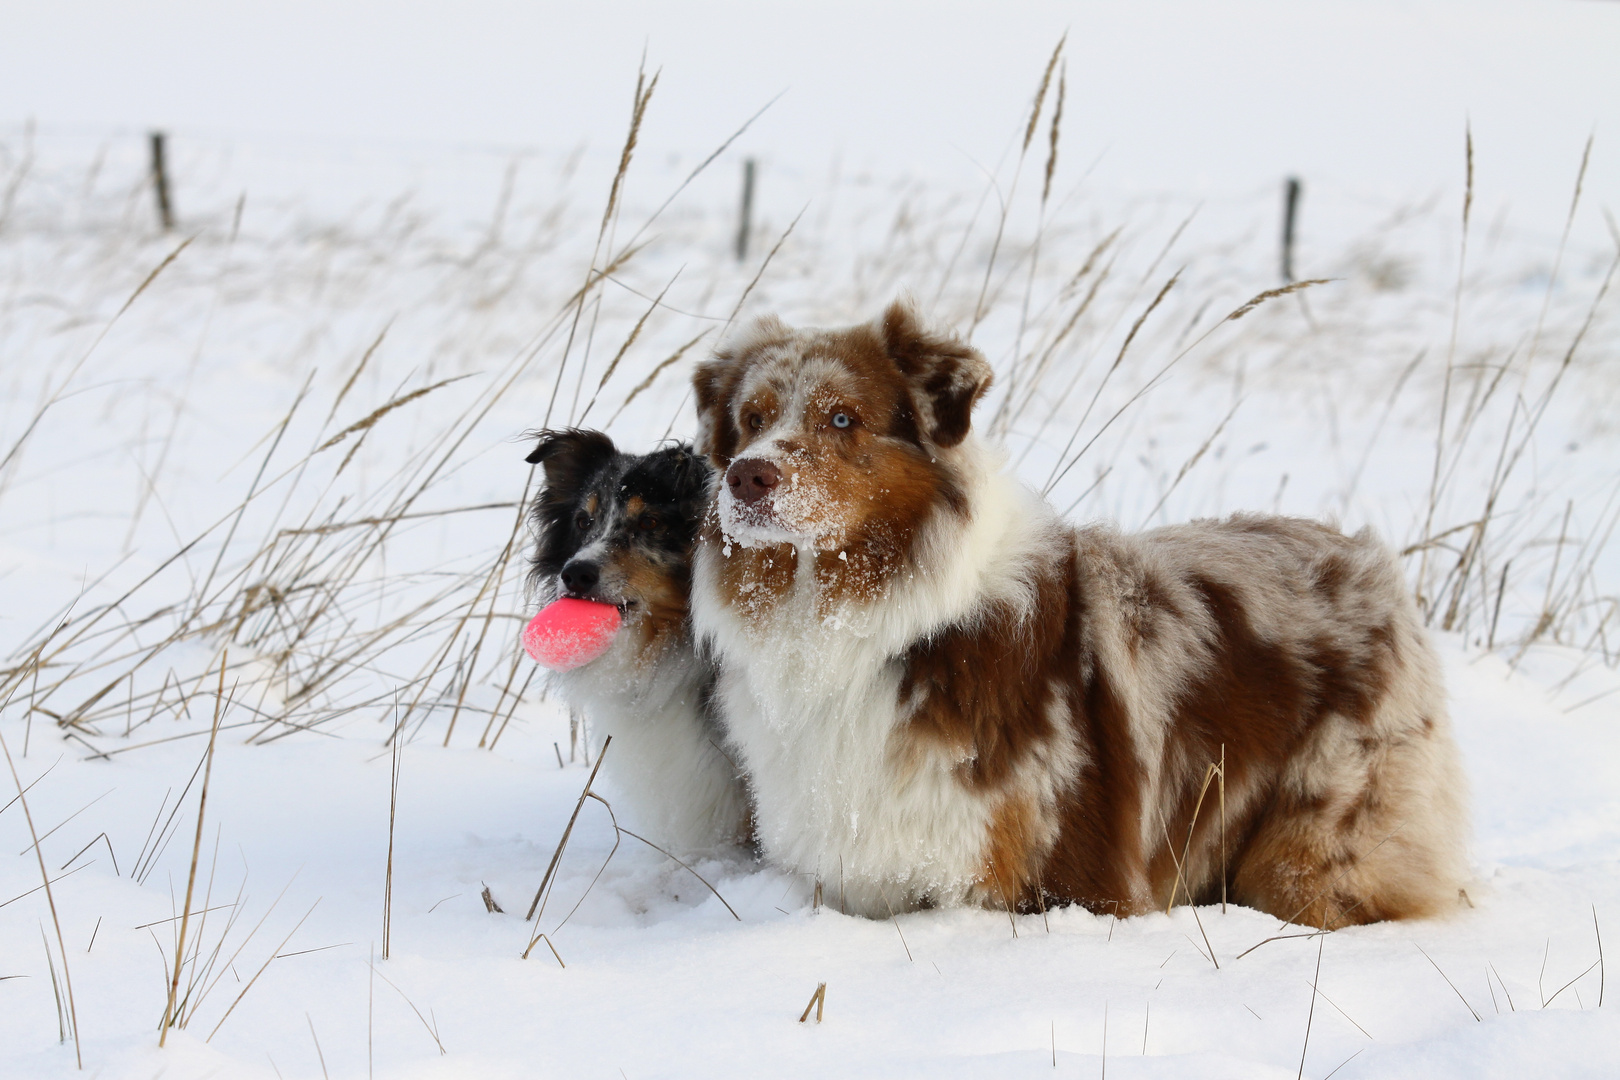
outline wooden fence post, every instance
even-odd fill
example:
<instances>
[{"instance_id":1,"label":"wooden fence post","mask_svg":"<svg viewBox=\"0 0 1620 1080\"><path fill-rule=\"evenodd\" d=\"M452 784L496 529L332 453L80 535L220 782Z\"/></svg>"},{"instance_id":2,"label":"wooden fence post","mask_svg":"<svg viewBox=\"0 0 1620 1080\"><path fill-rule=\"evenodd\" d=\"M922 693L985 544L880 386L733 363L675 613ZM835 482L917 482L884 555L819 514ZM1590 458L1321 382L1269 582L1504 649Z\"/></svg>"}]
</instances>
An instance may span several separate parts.
<instances>
[{"instance_id":1,"label":"wooden fence post","mask_svg":"<svg viewBox=\"0 0 1620 1080\"><path fill-rule=\"evenodd\" d=\"M164 231L171 231L173 227L173 219L165 160L165 134L159 130L150 133L151 163L151 171L160 222Z\"/></svg>"},{"instance_id":2,"label":"wooden fence post","mask_svg":"<svg viewBox=\"0 0 1620 1080\"><path fill-rule=\"evenodd\" d=\"M1284 283L1292 283L1295 279L1293 268L1293 258L1296 220L1302 185L1298 177L1288 177L1285 186L1285 208L1282 238L1281 270Z\"/></svg>"},{"instance_id":3,"label":"wooden fence post","mask_svg":"<svg viewBox=\"0 0 1620 1080\"><path fill-rule=\"evenodd\" d=\"M744 161L744 176L739 225L735 247L737 261L746 260L750 237L756 169L755 159L749 158Z\"/></svg>"}]
</instances>

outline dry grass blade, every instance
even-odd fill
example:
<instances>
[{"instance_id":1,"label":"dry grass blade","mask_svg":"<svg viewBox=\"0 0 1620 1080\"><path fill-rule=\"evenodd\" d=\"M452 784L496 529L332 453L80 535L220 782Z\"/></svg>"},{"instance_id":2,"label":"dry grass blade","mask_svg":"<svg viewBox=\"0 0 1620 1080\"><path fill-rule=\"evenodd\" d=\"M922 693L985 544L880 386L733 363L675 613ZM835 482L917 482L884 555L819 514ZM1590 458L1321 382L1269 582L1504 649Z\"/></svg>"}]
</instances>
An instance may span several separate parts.
<instances>
[{"instance_id":1,"label":"dry grass blade","mask_svg":"<svg viewBox=\"0 0 1620 1080\"><path fill-rule=\"evenodd\" d=\"M1514 415L1524 414L1523 426L1516 432L1511 422L1504 431L1481 513L1466 544L1449 574L1451 601L1446 607L1443 629L1453 629L1461 608L1462 592L1473 578L1473 570L1483 551L1486 528L1496 514L1497 505L1524 455L1530 450L1533 438L1551 402L1593 325L1595 316L1607 294L1620 267L1620 253L1610 264L1581 325L1575 333L1558 366L1533 403L1527 405L1522 397L1516 398ZM1419 587L1426 617L1432 620L1440 609L1439 598L1446 592L1447 584L1443 581L1431 596L1427 574L1427 548L1419 567ZM1516 665L1526 649L1553 621L1544 610L1537 626L1525 638L1509 665ZM1430 507L1425 520L1425 536L1432 530L1432 518L1443 483L1431 482ZM1460 459L1467 446L1459 446L1454 457Z\"/></svg>"},{"instance_id":2,"label":"dry grass blade","mask_svg":"<svg viewBox=\"0 0 1620 1080\"><path fill-rule=\"evenodd\" d=\"M1047 204L1056 167L1061 120L1066 90L1066 60L1062 72L1051 123L1049 153L1045 169L1036 234L1030 252L1028 273L1021 303L1017 332L1014 338L1007 391L1003 398L1003 403L991 420L989 430L1004 435L1006 431L997 424L1004 418L1007 405L1015 399L1023 354L1022 346L1029 319L1030 308L1045 230Z\"/></svg>"},{"instance_id":3,"label":"dry grass blade","mask_svg":"<svg viewBox=\"0 0 1620 1080\"><path fill-rule=\"evenodd\" d=\"M318 1060L323 1076L323 1080L329 1080L329 1074L313 1023L312 1018L308 1012L306 1012L306 1021L308 1025L317 1054Z\"/></svg>"},{"instance_id":4,"label":"dry grass blade","mask_svg":"<svg viewBox=\"0 0 1620 1080\"><path fill-rule=\"evenodd\" d=\"M1030 117L1026 126L1021 152L1026 152L1033 138L1052 75L1058 64L1067 37L1066 30L1056 45L1045 69L1033 100Z\"/></svg>"},{"instance_id":5,"label":"dry grass blade","mask_svg":"<svg viewBox=\"0 0 1620 1080\"><path fill-rule=\"evenodd\" d=\"M1423 532L1425 537L1431 533L1440 491L1440 477L1455 365L1455 354L1459 331L1464 277L1467 261L1469 232L1474 182L1474 157L1470 123L1465 125L1465 150L1466 176L1458 268L1453 298L1451 328L1447 351L1446 366L1437 427L1433 467ZM1428 554L1426 549L1421 556L1418 577L1419 601L1428 616L1432 616L1433 604L1431 599L1422 594L1426 588Z\"/></svg>"},{"instance_id":6,"label":"dry grass blade","mask_svg":"<svg viewBox=\"0 0 1620 1080\"><path fill-rule=\"evenodd\" d=\"M1013 913L1006 889L992 860L987 864L997 891L1009 920L1012 938L1016 941L1019 937L1016 919Z\"/></svg>"},{"instance_id":7,"label":"dry grass blade","mask_svg":"<svg viewBox=\"0 0 1620 1080\"><path fill-rule=\"evenodd\" d=\"M1371 1041L1372 1035L1352 1017L1340 1007L1317 986L1313 988L1316 995L1320 997Z\"/></svg>"},{"instance_id":8,"label":"dry grass blade","mask_svg":"<svg viewBox=\"0 0 1620 1080\"><path fill-rule=\"evenodd\" d=\"M1178 889L1185 892L1189 905L1208 951L1205 955L1219 971L1220 966L1202 924L1188 884L1184 877L1185 849L1182 857L1178 859L1169 835L1167 824L1161 811L1159 815L1166 843L1166 848L1172 859L1176 874L1166 909L1167 916L1173 906ZM1207 771L1203 788L1197 801L1200 808L1215 768L1212 764ZM1190 849L1193 828L1195 828L1198 811L1195 807L1193 822L1189 827L1187 848Z\"/></svg>"},{"instance_id":9,"label":"dry grass blade","mask_svg":"<svg viewBox=\"0 0 1620 1080\"><path fill-rule=\"evenodd\" d=\"M1560 271L1563 258L1579 204L1594 142L1594 136L1589 135L1584 147L1574 186L1569 209L1543 297L1543 301L1532 336L1526 360L1527 365L1533 361L1543 332L1545 320ZM1470 160L1470 175L1472 169Z\"/></svg>"},{"instance_id":10,"label":"dry grass blade","mask_svg":"<svg viewBox=\"0 0 1620 1080\"><path fill-rule=\"evenodd\" d=\"M384 905L382 931L382 959L386 961L390 956L392 879L395 826L397 817L397 797L401 767L402 749L404 740L400 737L405 718L400 716L396 721L390 742L390 785L388 846L385 870Z\"/></svg>"},{"instance_id":11,"label":"dry grass blade","mask_svg":"<svg viewBox=\"0 0 1620 1080\"><path fill-rule=\"evenodd\" d=\"M787 91L783 90L779 92L751 116L688 174L674 190L647 218L627 243L632 245L651 226L674 201L687 186L711 164L765 112L777 102Z\"/></svg>"},{"instance_id":12,"label":"dry grass blade","mask_svg":"<svg viewBox=\"0 0 1620 1080\"><path fill-rule=\"evenodd\" d=\"M318 898L266 959L244 986L221 1017L204 1041L207 1043L211 1041L225 1021L273 961L278 958L282 950L320 903Z\"/></svg>"},{"instance_id":13,"label":"dry grass blade","mask_svg":"<svg viewBox=\"0 0 1620 1080\"><path fill-rule=\"evenodd\" d=\"M914 958L910 952L909 947L905 940L896 915L893 908L886 895L886 891L879 885L880 896L883 898L891 916L891 920L899 936L909 961L914 962Z\"/></svg>"},{"instance_id":14,"label":"dry grass blade","mask_svg":"<svg viewBox=\"0 0 1620 1080\"><path fill-rule=\"evenodd\" d=\"M99 802L116 789L110 789L101 795L94 798L61 822L40 836L38 840L42 843L85 811ZM26 855L33 845L29 845L22 849L18 852L19 856ZM64 869L72 861L71 859L59 869ZM75 854L74 858L81 854L83 849L80 852ZM96 841L92 840L92 844Z\"/></svg>"},{"instance_id":15,"label":"dry grass blade","mask_svg":"<svg viewBox=\"0 0 1620 1080\"><path fill-rule=\"evenodd\" d=\"M94 845L98 841L105 841L107 849L111 858L117 876L121 876L121 872L118 867L115 853L112 847L111 842L105 831L95 837L63 864L58 870L64 870Z\"/></svg>"},{"instance_id":16,"label":"dry grass blade","mask_svg":"<svg viewBox=\"0 0 1620 1080\"><path fill-rule=\"evenodd\" d=\"M1323 1080L1328 1080L1345 1066L1355 1059L1360 1053L1364 1052L1365 1047L1356 1051L1337 1066L1334 1069L1324 1076Z\"/></svg>"},{"instance_id":17,"label":"dry grass blade","mask_svg":"<svg viewBox=\"0 0 1620 1080\"><path fill-rule=\"evenodd\" d=\"M1414 942L1414 946L1431 964L1453 990L1477 1022L1482 1022L1482 1018L1461 993L1456 986L1433 959L1421 947Z\"/></svg>"},{"instance_id":18,"label":"dry grass blade","mask_svg":"<svg viewBox=\"0 0 1620 1080\"><path fill-rule=\"evenodd\" d=\"M1606 975L1601 937L1595 905L1592 907L1595 938L1596 936L1599 957L1600 991L1598 1005L1601 1009L1603 1004Z\"/></svg>"},{"instance_id":19,"label":"dry grass blade","mask_svg":"<svg viewBox=\"0 0 1620 1080\"><path fill-rule=\"evenodd\" d=\"M115 314L113 322L125 313L146 290L179 256L201 234L196 234L183 241L175 248L148 274Z\"/></svg>"},{"instance_id":20,"label":"dry grass blade","mask_svg":"<svg viewBox=\"0 0 1620 1080\"><path fill-rule=\"evenodd\" d=\"M56 974L55 963L50 948L49 941L41 921L39 927L43 947L47 960L48 972L51 983L58 1021L59 1043L66 1043L69 1033L70 1023L62 996L62 988Z\"/></svg>"},{"instance_id":21,"label":"dry grass blade","mask_svg":"<svg viewBox=\"0 0 1620 1080\"><path fill-rule=\"evenodd\" d=\"M510 533L499 557L476 597L466 610L466 615L471 616L474 608L487 591L489 603L477 640L472 649L442 745L448 746L465 701L465 696L494 619L496 602L499 597L501 584L512 555L519 549L519 534L526 517L528 501L528 482L526 478L523 496L517 502L518 511L514 516Z\"/></svg>"},{"instance_id":22,"label":"dry grass blade","mask_svg":"<svg viewBox=\"0 0 1620 1080\"><path fill-rule=\"evenodd\" d=\"M818 984L816 989L801 1015L798 1022L802 1024L807 1022L813 1008L815 1011L817 1024L822 1023L826 984L823 982Z\"/></svg>"},{"instance_id":23,"label":"dry grass blade","mask_svg":"<svg viewBox=\"0 0 1620 1080\"><path fill-rule=\"evenodd\" d=\"M1003 198L994 175L990 175L986 195L994 189L1000 206L996 229L970 322L964 337L969 341L990 309L986 302L1005 234L1013 196L1016 192L1029 147L1034 135L1051 77L1066 41L1066 31L1057 44L1045 68L1035 96L1007 195ZM941 292L974 226L972 221L964 232L961 244L953 255L940 286ZM973 221L977 220L979 210L975 210ZM1043 199L1042 205L1043 217L1045 204Z\"/></svg>"},{"instance_id":24,"label":"dry grass blade","mask_svg":"<svg viewBox=\"0 0 1620 1080\"><path fill-rule=\"evenodd\" d=\"M1544 1009L1550 1005L1560 994L1593 970L1598 967L1601 961L1594 961L1591 965L1561 987L1543 1003L1542 1008Z\"/></svg>"},{"instance_id":25,"label":"dry grass blade","mask_svg":"<svg viewBox=\"0 0 1620 1080\"><path fill-rule=\"evenodd\" d=\"M25 787L18 795L14 796L3 805L0 805L0 814L2 814L21 799L27 792L31 790L55 769L62 759L60 755L49 767Z\"/></svg>"},{"instance_id":26,"label":"dry grass blade","mask_svg":"<svg viewBox=\"0 0 1620 1080\"><path fill-rule=\"evenodd\" d=\"M624 401L609 419L606 426L611 425L631 402L652 386L659 376L668 368L679 361L689 350L712 332L712 327L703 331L679 347L675 352L655 366L649 374L631 390Z\"/></svg>"},{"instance_id":27,"label":"dry grass blade","mask_svg":"<svg viewBox=\"0 0 1620 1080\"><path fill-rule=\"evenodd\" d=\"M790 237L810 204L806 204L790 223L764 258L758 270L743 291L721 329L722 335L735 321L747 300L786 241Z\"/></svg>"},{"instance_id":28,"label":"dry grass blade","mask_svg":"<svg viewBox=\"0 0 1620 1080\"><path fill-rule=\"evenodd\" d=\"M1058 158L1061 122L1066 95L1066 60L1060 71L1059 85L1050 127L1049 146L1049 154L1045 169L1041 201L1043 207L1048 201Z\"/></svg>"},{"instance_id":29,"label":"dry grass blade","mask_svg":"<svg viewBox=\"0 0 1620 1080\"><path fill-rule=\"evenodd\" d=\"M68 1001L68 1010L74 1041L77 1067L82 1070L82 1051L77 1024L76 1009L63 933L49 875L38 840L38 836L25 795L26 791L2 733L0 733L0 749L4 754L18 794L16 800L21 806L30 834L34 839L33 846L52 918L63 965L63 975ZM38 663L38 656L50 639L48 636L34 651L34 663ZM9 691L4 701L0 703L0 710L10 703L13 693Z\"/></svg>"},{"instance_id":30,"label":"dry grass blade","mask_svg":"<svg viewBox=\"0 0 1620 1080\"><path fill-rule=\"evenodd\" d=\"M1063 464L1065 458L1108 383L1120 367L1132 343L1147 320L1179 281L1182 271L1178 270L1164 284L1154 298L1138 317L1127 334L1116 356L1076 425L1047 482L1043 487L1043 494L1049 494L1052 488L1084 454L1086 449L1095 442L1096 435L1067 465Z\"/></svg>"},{"instance_id":31,"label":"dry grass blade","mask_svg":"<svg viewBox=\"0 0 1620 1080\"><path fill-rule=\"evenodd\" d=\"M1319 950L1315 972L1311 984L1312 994L1299 1066L1296 1076L1296 1080L1301 1080L1309 1041L1309 1037L1314 1017L1314 1005L1317 994L1323 948L1325 944L1325 939L1319 939Z\"/></svg>"},{"instance_id":32,"label":"dry grass blade","mask_svg":"<svg viewBox=\"0 0 1620 1080\"><path fill-rule=\"evenodd\" d=\"M176 1004L179 981L184 963L184 951L189 923L202 841L207 797L217 736L224 711L224 682L228 653L222 652L213 724L205 757L205 767L199 799L193 855L191 859L180 927L176 940L175 957L167 1001L160 1027L159 1047L165 1046L168 1030L177 1022Z\"/></svg>"},{"instance_id":33,"label":"dry grass blade","mask_svg":"<svg viewBox=\"0 0 1620 1080\"><path fill-rule=\"evenodd\" d=\"M1516 1007L1509 991L1499 973L1495 968L1493 963L1488 963L1489 970L1496 978L1497 984L1501 986L1508 1001L1510 1006L1510 1012L1516 1012Z\"/></svg>"},{"instance_id":34,"label":"dry grass blade","mask_svg":"<svg viewBox=\"0 0 1620 1080\"><path fill-rule=\"evenodd\" d=\"M644 66L638 72L630 126L610 189L609 196L597 234L584 284L570 305L572 314L556 378L541 427L548 429L552 412L561 393L562 380L566 372L591 287L605 278L612 271L613 265L598 276L596 264L619 203L620 193L634 153L645 111L658 80L658 73L654 75L650 85L645 80ZM629 256L609 260L615 266Z\"/></svg>"},{"instance_id":35,"label":"dry grass blade","mask_svg":"<svg viewBox=\"0 0 1620 1080\"><path fill-rule=\"evenodd\" d=\"M342 442L351 434L367 431L386 415L394 410L421 398L441 388L474 376L475 372L469 374L451 377L395 398L376 409L365 417L343 429L318 447L317 453L322 452Z\"/></svg>"},{"instance_id":36,"label":"dry grass blade","mask_svg":"<svg viewBox=\"0 0 1620 1080\"><path fill-rule=\"evenodd\" d=\"M578 911L593 890L620 847L624 833L618 827L614 819L614 843L595 874L573 906L552 932L554 934L569 922L574 914ZM607 808L611 818L615 817L610 804L594 792L590 792L589 797L599 802Z\"/></svg>"},{"instance_id":37,"label":"dry grass blade","mask_svg":"<svg viewBox=\"0 0 1620 1080\"><path fill-rule=\"evenodd\" d=\"M525 917L525 921L534 920L539 913L543 913L543 900L546 896L553 881L558 864L566 847L573 828L586 800L590 795L592 786L612 739L611 735L606 738L590 775L549 864L540 886ZM532 949L533 940L528 948Z\"/></svg>"},{"instance_id":38,"label":"dry grass blade","mask_svg":"<svg viewBox=\"0 0 1620 1080\"><path fill-rule=\"evenodd\" d=\"M1271 300L1307 289L1319 285L1329 283L1337 279L1310 279L1291 283L1287 285L1263 291L1252 298L1226 316L1221 322L1235 321L1242 318L1259 306Z\"/></svg>"},{"instance_id":39,"label":"dry grass blade","mask_svg":"<svg viewBox=\"0 0 1620 1080\"><path fill-rule=\"evenodd\" d=\"M1283 295L1330 282L1335 279L1311 279L1261 293L1212 326L1168 361L1118 408L1083 447L1064 466L1062 455L1058 460L1063 469L1048 481L1042 492L1048 493L1076 463L1080 461L1092 445L1131 407L1160 383L1170 370L1206 340L1222 325L1240 318L1261 304ZM1137 321L1125 343L1127 347L1142 323L1179 277L1179 271L1165 286L1155 300ZM1078 426L1065 449L1065 455L1080 431ZM1124 348L1115 362L1116 369L1124 354ZM1081 424L1092 408L1089 404Z\"/></svg>"},{"instance_id":40,"label":"dry grass blade","mask_svg":"<svg viewBox=\"0 0 1620 1080\"><path fill-rule=\"evenodd\" d=\"M521 502L502 501L413 513L398 514L387 516L372 516L308 527L302 527L278 530L277 539L303 536L323 536L354 529L394 524L398 522L442 517L450 515L519 507Z\"/></svg>"},{"instance_id":41,"label":"dry grass blade","mask_svg":"<svg viewBox=\"0 0 1620 1080\"><path fill-rule=\"evenodd\" d=\"M1105 1005L1103 1019L1102 1035L1101 1074L1103 1080L1106 1080L1106 1075L1108 1016L1108 1011L1109 1003L1105 998Z\"/></svg>"},{"instance_id":42,"label":"dry grass blade","mask_svg":"<svg viewBox=\"0 0 1620 1080\"><path fill-rule=\"evenodd\" d=\"M617 824L616 818L613 825L617 831L640 841L675 862L703 883L737 921L742 921L739 915L712 884L687 863L659 845ZM592 797L608 806L607 802L593 793ZM609 805L610 816L612 811Z\"/></svg>"},{"instance_id":43,"label":"dry grass blade","mask_svg":"<svg viewBox=\"0 0 1620 1080\"><path fill-rule=\"evenodd\" d=\"M77 1025L76 1008L66 950L58 912L51 887L52 882L46 870L43 855L36 840L34 848L42 878L42 887L46 893L61 956L71 1029L74 1040L77 1066L82 1070L82 1052ZM21 805L31 836L37 836L28 804L24 794L25 790L3 735L0 733L0 750L4 753L18 793L17 798Z\"/></svg>"},{"instance_id":44,"label":"dry grass blade","mask_svg":"<svg viewBox=\"0 0 1620 1080\"><path fill-rule=\"evenodd\" d=\"M324 422L329 423L353 387L384 340L392 324L392 318L384 326L372 344L367 348L337 395Z\"/></svg>"},{"instance_id":45,"label":"dry grass blade","mask_svg":"<svg viewBox=\"0 0 1620 1080\"><path fill-rule=\"evenodd\" d=\"M1334 932L1331 930L1317 930L1309 932L1277 935L1266 938L1240 953L1233 959L1240 959L1257 949L1263 945L1274 941L1316 937Z\"/></svg>"},{"instance_id":46,"label":"dry grass blade","mask_svg":"<svg viewBox=\"0 0 1620 1080\"><path fill-rule=\"evenodd\" d=\"M680 275L681 270L677 270L653 300L651 304L634 325L619 349L606 368L592 397L576 421L576 425L582 426L597 401L602 390L615 372L623 358L639 337L647 321L661 305L663 299Z\"/></svg>"},{"instance_id":47,"label":"dry grass blade","mask_svg":"<svg viewBox=\"0 0 1620 1080\"><path fill-rule=\"evenodd\" d=\"M1144 518L1144 522L1151 522L1190 471L1194 468L1220 436L1242 403L1241 399L1234 403L1210 434L1180 468L1175 478L1149 512Z\"/></svg>"},{"instance_id":48,"label":"dry grass blade","mask_svg":"<svg viewBox=\"0 0 1620 1080\"><path fill-rule=\"evenodd\" d=\"M630 129L622 149L619 164L615 173L600 228L605 232L617 208L623 184L639 139L639 133L647 107L656 88L661 72L655 72L650 81L644 81L644 74L639 71L635 92Z\"/></svg>"},{"instance_id":49,"label":"dry grass blade","mask_svg":"<svg viewBox=\"0 0 1620 1080\"><path fill-rule=\"evenodd\" d=\"M60 400L63 391L82 368L112 328L146 290L179 256L196 239L195 235L183 241L164 258L143 280L103 328L88 348L62 378L37 409L29 422L0 462L0 475L14 459L50 408Z\"/></svg>"},{"instance_id":50,"label":"dry grass blade","mask_svg":"<svg viewBox=\"0 0 1620 1080\"><path fill-rule=\"evenodd\" d=\"M192 1000L186 1015L180 1026L185 1027L195 1016L198 1009L228 972L234 973L233 965L276 909L297 876L296 871L254 926L241 941L222 966L217 969L211 980L206 983ZM283 954L277 952L272 954L271 959L280 958ZM236 908L240 902L240 897L238 902L223 907Z\"/></svg>"},{"instance_id":51,"label":"dry grass blade","mask_svg":"<svg viewBox=\"0 0 1620 1080\"><path fill-rule=\"evenodd\" d=\"M372 974L381 979L389 986L396 991L412 1010L433 1039L442 1057L447 1052L434 1025L429 1022L399 986L388 979L386 975L376 969L376 965L367 962Z\"/></svg>"},{"instance_id":52,"label":"dry grass blade","mask_svg":"<svg viewBox=\"0 0 1620 1080\"><path fill-rule=\"evenodd\" d=\"M1048 340L1036 361L1032 372L1025 378L1022 373L1022 364L1016 360L1009 375L1009 386L992 419L991 426L1005 436L1014 416L1020 415L1029 407L1060 347L1066 342L1092 306L1104 284L1109 278L1113 265L1111 261L1092 281L1086 294L1075 307L1061 329ZM1120 235L1122 229L1116 229L1096 246L1064 292L1076 286L1090 274L1096 262ZM1037 437L1051 421L1084 371L1084 363L1077 366L1068 387L1050 403L1048 411L1037 432ZM1018 457L1016 464L1020 465L1036 443L1032 438Z\"/></svg>"},{"instance_id":53,"label":"dry grass blade","mask_svg":"<svg viewBox=\"0 0 1620 1080\"><path fill-rule=\"evenodd\" d=\"M1403 557L1416 553L1428 548L1448 546L1442 542L1447 538L1461 532L1476 529L1484 523L1484 519L1476 519L1450 528L1402 548L1399 554Z\"/></svg>"}]
</instances>

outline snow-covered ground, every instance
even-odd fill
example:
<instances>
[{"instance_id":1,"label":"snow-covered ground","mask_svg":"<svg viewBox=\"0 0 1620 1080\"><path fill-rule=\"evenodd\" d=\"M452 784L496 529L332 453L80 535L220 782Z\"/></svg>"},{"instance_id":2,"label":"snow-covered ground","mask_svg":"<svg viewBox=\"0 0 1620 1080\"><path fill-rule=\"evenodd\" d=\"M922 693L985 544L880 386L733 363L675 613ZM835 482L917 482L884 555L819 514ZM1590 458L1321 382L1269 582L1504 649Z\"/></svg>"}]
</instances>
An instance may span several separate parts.
<instances>
[{"instance_id":1,"label":"snow-covered ground","mask_svg":"<svg viewBox=\"0 0 1620 1080\"><path fill-rule=\"evenodd\" d=\"M462 19L415 4L368 39L366 6L215 24L197 8L25 7L1 50L0 161L0 723L35 830L0 772L0 1060L5 1076L65 1076L75 1065L67 978L87 1071L100 1077L968 1075L1313 1076L1612 1076L1620 1066L1620 1025L1598 950L1620 942L1620 519L1618 172L1606 136L1620 93L1620 8L1612 4L1286 5L1255 0L1217 16L1191 5L1019 6L975 37L976 7L823 14L702 5L687 22L648 8ZM981 412L1018 474L1079 520L1108 517L1130 527L1248 508L1327 516L1389 537L1433 614L1474 795L1476 881L1453 918L1304 936L1250 910L1188 907L1138 919L935 910L873 923L814 906L812 886L730 853L685 869L614 831L600 803L582 809L542 918L523 919L590 772L514 640L524 614L516 504L533 488L520 433L548 422L603 426L633 448L692 430L686 375L736 309L807 323L860 320L901 290L974 336L1001 380ZM1298 169L1306 183L1296 269L1325 283L1227 318L1277 279L1281 178ZM599 238L643 36L660 77L614 219ZM1040 69L1067 26L1068 77L1055 180L1042 206L1056 80L1021 165L1019 151ZM183 1026L156 1046L198 829L203 754L219 717L181 980ZM155 229L142 126L168 124L179 228ZM759 213L748 258L732 256L740 156L761 160ZM787 83L795 88L683 188L712 150ZM530 37L554 60L526 83L516 75ZM1465 234L1464 112L1477 141ZM818 983L827 983L822 1022L797 1022ZM1267 56L1291 82L1267 111ZM389 958L381 960L391 834ZM345 67L344 41L375 44ZM143 54L165 74L136 80Z\"/></svg>"}]
</instances>

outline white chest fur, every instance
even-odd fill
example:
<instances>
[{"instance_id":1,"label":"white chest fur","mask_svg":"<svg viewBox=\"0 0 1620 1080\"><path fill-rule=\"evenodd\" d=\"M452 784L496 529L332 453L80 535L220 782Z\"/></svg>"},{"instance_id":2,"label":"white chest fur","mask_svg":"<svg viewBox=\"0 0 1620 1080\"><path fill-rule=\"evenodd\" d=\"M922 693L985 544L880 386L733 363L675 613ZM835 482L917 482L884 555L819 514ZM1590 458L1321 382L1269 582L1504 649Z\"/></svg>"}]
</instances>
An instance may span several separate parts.
<instances>
[{"instance_id":1,"label":"white chest fur","mask_svg":"<svg viewBox=\"0 0 1620 1080\"><path fill-rule=\"evenodd\" d=\"M1029 604L1023 568L1051 540L1056 523L1033 495L995 473L981 448L969 445L963 461L972 512L968 520L943 512L922 536L913 565L876 601L820 613L810 545L799 551L793 588L766 609L749 603L746 620L719 585L718 565L728 556L724 545L701 544L694 567L693 614L695 626L719 655L721 718L752 786L757 832L768 859L796 872L821 878L827 903L877 917L926 901L938 904L962 903L982 874L992 803L965 786L948 751L903 738L906 704L899 699L904 650L930 633L968 617L989 599Z\"/></svg>"},{"instance_id":2,"label":"white chest fur","mask_svg":"<svg viewBox=\"0 0 1620 1080\"><path fill-rule=\"evenodd\" d=\"M553 677L563 698L585 713L593 754L600 753L609 735L613 741L602 767L620 824L676 851L697 852L744 840L749 807L735 767L718 746L722 734L702 715L705 669L685 642L672 646L651 664L636 654L634 634L623 633L606 654L584 667Z\"/></svg>"}]
</instances>

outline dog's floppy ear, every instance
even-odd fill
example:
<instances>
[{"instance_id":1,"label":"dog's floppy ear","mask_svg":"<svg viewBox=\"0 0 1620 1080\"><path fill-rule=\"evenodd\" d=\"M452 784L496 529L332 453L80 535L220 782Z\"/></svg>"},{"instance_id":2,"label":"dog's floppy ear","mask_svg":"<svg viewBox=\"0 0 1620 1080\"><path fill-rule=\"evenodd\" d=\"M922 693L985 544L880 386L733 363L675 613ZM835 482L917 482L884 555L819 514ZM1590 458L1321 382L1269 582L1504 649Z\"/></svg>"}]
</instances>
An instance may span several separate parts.
<instances>
[{"instance_id":1,"label":"dog's floppy ear","mask_svg":"<svg viewBox=\"0 0 1620 1080\"><path fill-rule=\"evenodd\" d=\"M791 332L777 317L769 315L759 318L721 343L711 359L698 365L693 376L693 386L698 418L698 430L694 441L697 452L707 457L720 469L728 466L737 449L740 437L731 414L732 399L744 373L759 349L789 337Z\"/></svg>"},{"instance_id":2,"label":"dog's floppy ear","mask_svg":"<svg viewBox=\"0 0 1620 1080\"><path fill-rule=\"evenodd\" d=\"M896 299L877 320L876 328L891 359L908 380L921 429L935 445L946 449L960 444L970 429L972 408L992 384L992 368L979 352L950 333L932 331L925 326L909 302Z\"/></svg>"},{"instance_id":3,"label":"dog's floppy ear","mask_svg":"<svg viewBox=\"0 0 1620 1080\"><path fill-rule=\"evenodd\" d=\"M603 465L610 461L617 451L611 439L602 432L585 429L545 430L532 433L538 440L536 446L524 459L531 464L544 464L547 492L552 493L575 490Z\"/></svg>"}]
</instances>

